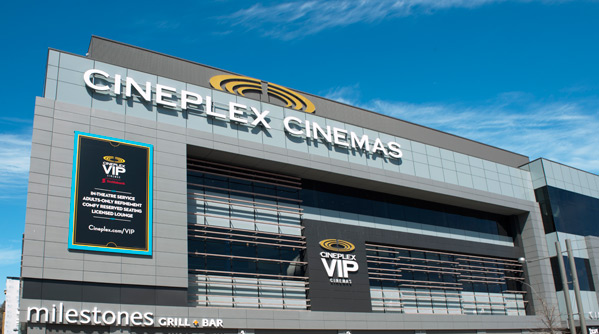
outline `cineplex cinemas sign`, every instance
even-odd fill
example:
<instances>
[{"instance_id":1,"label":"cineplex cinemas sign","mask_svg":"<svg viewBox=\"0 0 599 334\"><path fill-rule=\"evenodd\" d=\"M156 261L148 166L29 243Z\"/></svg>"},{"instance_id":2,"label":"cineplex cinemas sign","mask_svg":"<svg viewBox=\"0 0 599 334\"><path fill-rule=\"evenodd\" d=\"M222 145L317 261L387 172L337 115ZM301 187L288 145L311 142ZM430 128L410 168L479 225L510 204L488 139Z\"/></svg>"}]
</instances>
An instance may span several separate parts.
<instances>
[{"instance_id":1,"label":"cineplex cinemas sign","mask_svg":"<svg viewBox=\"0 0 599 334\"><path fill-rule=\"evenodd\" d=\"M134 95L145 101L167 108L186 110L192 109L194 112L198 112L200 107L204 105L204 112L209 117L250 127L261 126L267 129L271 129L270 122L267 117L270 112L230 101L228 105L228 110L217 110L214 106L211 96L203 96L192 91L182 90L159 84L153 86L151 82L138 82L130 77L123 78L117 74L112 76L100 69L90 69L85 72L83 78L86 86L93 90L109 92L129 98ZM402 157L401 145L393 141L384 142L379 138L370 138L365 134L361 135L349 130L320 124L289 115L283 120L284 131L291 135L319 140L341 147L349 148L397 159ZM114 82L112 87L106 84Z\"/></svg>"},{"instance_id":2,"label":"cineplex cinemas sign","mask_svg":"<svg viewBox=\"0 0 599 334\"><path fill-rule=\"evenodd\" d=\"M27 307L27 322L33 323L56 324L100 325L110 326L111 325L122 326L145 327L162 327L185 328L223 328L223 319L211 318L203 318L195 319L171 317L157 317L153 312L123 311L116 311L107 310L96 307L88 309L78 309L70 308L66 309L63 303L59 303L58 305L54 304L50 308L44 307Z\"/></svg>"}]
</instances>

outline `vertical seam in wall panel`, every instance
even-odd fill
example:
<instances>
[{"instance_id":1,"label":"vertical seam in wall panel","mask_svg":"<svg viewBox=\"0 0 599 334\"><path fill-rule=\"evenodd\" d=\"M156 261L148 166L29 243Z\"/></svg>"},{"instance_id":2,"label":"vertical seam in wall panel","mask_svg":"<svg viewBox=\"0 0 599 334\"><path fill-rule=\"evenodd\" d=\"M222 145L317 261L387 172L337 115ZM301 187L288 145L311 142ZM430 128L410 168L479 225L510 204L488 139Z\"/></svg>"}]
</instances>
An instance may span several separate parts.
<instances>
[{"instance_id":1,"label":"vertical seam in wall panel","mask_svg":"<svg viewBox=\"0 0 599 334\"><path fill-rule=\"evenodd\" d=\"M58 84L58 74L60 67L61 52L56 52L58 57L57 71L56 75L56 82L54 86L54 95L50 98L55 101L56 100ZM44 86L43 97L47 99L46 92L46 85L48 80L47 76L48 68L48 63L46 66L46 77L44 82ZM48 51L48 58L50 54L50 51Z\"/></svg>"},{"instance_id":2,"label":"vertical seam in wall panel","mask_svg":"<svg viewBox=\"0 0 599 334\"><path fill-rule=\"evenodd\" d=\"M52 105L52 116L53 114L52 121L53 125L52 126L52 135L50 138L50 151L48 171L48 177L46 187L46 205L44 219L44 243L42 249L43 249L42 258L42 269L41 278L43 279L45 274L46 260L45 254L45 250L47 230L48 224L47 225L48 215L48 209L47 205L49 194L50 180L50 170L52 162L52 154L54 127L55 98ZM42 286L42 292L41 290L42 295L40 295L40 300L43 293L43 284ZM60 58L60 52L59 55ZM59 63L60 65L60 60Z\"/></svg>"},{"instance_id":3,"label":"vertical seam in wall panel","mask_svg":"<svg viewBox=\"0 0 599 334\"><path fill-rule=\"evenodd\" d=\"M43 91L42 96L45 97L46 95L46 88L48 77L48 72L50 53L50 49L48 49L47 55L46 68L44 81L43 86Z\"/></svg>"}]
</instances>

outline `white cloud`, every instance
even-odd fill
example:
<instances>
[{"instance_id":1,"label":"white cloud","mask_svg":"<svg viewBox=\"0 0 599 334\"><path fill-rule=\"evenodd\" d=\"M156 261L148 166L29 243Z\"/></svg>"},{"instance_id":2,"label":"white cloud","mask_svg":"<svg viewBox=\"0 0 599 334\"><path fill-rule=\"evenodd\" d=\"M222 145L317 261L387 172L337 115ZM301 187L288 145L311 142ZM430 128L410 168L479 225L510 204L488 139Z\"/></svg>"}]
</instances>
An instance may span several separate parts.
<instances>
[{"instance_id":1,"label":"white cloud","mask_svg":"<svg viewBox=\"0 0 599 334\"><path fill-rule=\"evenodd\" d=\"M224 18L224 21L232 25L241 25L249 29L260 31L263 35L284 40L288 40L317 33L324 30L336 27L342 27L358 23L370 23L396 17L405 17L420 14L430 14L436 10L442 10L452 8L464 8L469 9L479 7L491 3L505 2L507 0L380 0L376 1L362 0L322 0L320 1L293 1L269 5L255 4L249 8L240 10Z\"/></svg>"},{"instance_id":2,"label":"white cloud","mask_svg":"<svg viewBox=\"0 0 599 334\"><path fill-rule=\"evenodd\" d=\"M528 156L532 159L542 157L597 174L599 170L599 157L596 153L599 142L597 132L599 128L599 101L556 101L548 102L535 100L532 96L520 93L503 94L495 99L479 105L441 104L416 104L397 101L374 100L361 103L356 98L359 94L353 86L333 89L325 96L341 102L352 104L370 110L481 142Z\"/></svg>"},{"instance_id":3,"label":"white cloud","mask_svg":"<svg viewBox=\"0 0 599 334\"><path fill-rule=\"evenodd\" d=\"M324 96L329 99L339 102L351 105L358 105L359 101L358 100L360 96L359 88L359 84L355 84L351 86L337 87L332 89L325 93Z\"/></svg>"},{"instance_id":4,"label":"white cloud","mask_svg":"<svg viewBox=\"0 0 599 334\"><path fill-rule=\"evenodd\" d=\"M21 250L19 249L5 248L0 248L0 266L6 266L10 265L19 264L21 259Z\"/></svg>"},{"instance_id":5,"label":"white cloud","mask_svg":"<svg viewBox=\"0 0 599 334\"><path fill-rule=\"evenodd\" d=\"M3 195L0 195L0 198L12 198L24 196L27 188L27 183L29 171L31 144L31 136L29 135L10 133L0 133L0 160L0 185L3 189Z\"/></svg>"}]
</instances>

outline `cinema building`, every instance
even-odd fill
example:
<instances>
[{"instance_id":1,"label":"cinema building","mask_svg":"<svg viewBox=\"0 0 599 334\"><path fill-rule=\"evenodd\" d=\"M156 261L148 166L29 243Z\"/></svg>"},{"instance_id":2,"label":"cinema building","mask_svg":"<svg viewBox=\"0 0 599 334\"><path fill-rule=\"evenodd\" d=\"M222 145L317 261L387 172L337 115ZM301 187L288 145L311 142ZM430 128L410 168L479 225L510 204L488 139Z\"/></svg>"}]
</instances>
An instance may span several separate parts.
<instances>
[{"instance_id":1,"label":"cinema building","mask_svg":"<svg viewBox=\"0 0 599 334\"><path fill-rule=\"evenodd\" d=\"M542 328L548 306L559 306L565 326L564 296L559 279L555 241L572 240L587 327L599 326L596 287L599 283L599 176L543 159L531 161L525 156L260 80L93 36L86 57L49 49L44 94L36 99L21 277L20 327L29 334L88 333L237 333L242 334L437 333L522 333Z\"/></svg>"}]
</instances>

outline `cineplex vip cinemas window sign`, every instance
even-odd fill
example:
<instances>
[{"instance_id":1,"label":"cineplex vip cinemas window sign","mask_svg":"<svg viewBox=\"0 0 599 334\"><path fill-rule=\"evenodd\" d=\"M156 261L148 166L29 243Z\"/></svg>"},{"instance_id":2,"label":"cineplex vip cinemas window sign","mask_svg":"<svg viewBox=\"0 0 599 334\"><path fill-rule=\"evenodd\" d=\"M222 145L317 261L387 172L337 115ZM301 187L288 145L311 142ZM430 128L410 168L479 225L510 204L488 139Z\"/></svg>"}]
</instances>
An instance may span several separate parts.
<instances>
[{"instance_id":1,"label":"cineplex vip cinemas window sign","mask_svg":"<svg viewBox=\"0 0 599 334\"><path fill-rule=\"evenodd\" d=\"M152 172L153 150L151 145L113 138L79 132L75 132L75 144L73 166L69 242L69 249L75 249L147 255L152 255Z\"/></svg>"},{"instance_id":2,"label":"cineplex vip cinemas window sign","mask_svg":"<svg viewBox=\"0 0 599 334\"><path fill-rule=\"evenodd\" d=\"M321 261L329 278L329 281L333 284L344 284L351 285L352 281L350 277L350 273L358 272L359 266L356 260L356 255L350 253L355 250L355 245L347 241L338 239L327 239L319 241L319 244L324 251L320 252Z\"/></svg>"}]
</instances>

